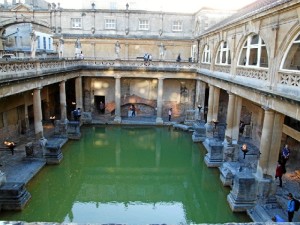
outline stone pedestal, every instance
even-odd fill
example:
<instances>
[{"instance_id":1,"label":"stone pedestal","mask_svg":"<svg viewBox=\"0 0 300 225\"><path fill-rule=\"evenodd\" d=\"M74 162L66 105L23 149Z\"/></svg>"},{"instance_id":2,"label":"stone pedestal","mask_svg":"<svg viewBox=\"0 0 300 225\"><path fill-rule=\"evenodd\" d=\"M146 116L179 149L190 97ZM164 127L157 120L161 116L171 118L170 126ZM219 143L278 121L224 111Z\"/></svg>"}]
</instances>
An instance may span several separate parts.
<instances>
[{"instance_id":1,"label":"stone pedestal","mask_svg":"<svg viewBox=\"0 0 300 225\"><path fill-rule=\"evenodd\" d=\"M233 144L225 140L223 143L223 158L224 162L234 162L238 161L239 155L239 146L237 144Z\"/></svg>"},{"instance_id":2,"label":"stone pedestal","mask_svg":"<svg viewBox=\"0 0 300 225\"><path fill-rule=\"evenodd\" d=\"M218 167L222 164L223 160L223 146L222 141L213 138L211 139L206 139L204 143L203 144L207 151L208 152L205 157L205 162L208 167Z\"/></svg>"},{"instance_id":3,"label":"stone pedestal","mask_svg":"<svg viewBox=\"0 0 300 225\"><path fill-rule=\"evenodd\" d=\"M34 147L32 142L30 142L26 144L25 147L26 157L33 157L34 155Z\"/></svg>"},{"instance_id":4,"label":"stone pedestal","mask_svg":"<svg viewBox=\"0 0 300 225\"><path fill-rule=\"evenodd\" d=\"M54 125L55 126L54 131L54 135L57 135L63 137L67 137L67 128L68 120L55 120Z\"/></svg>"},{"instance_id":5,"label":"stone pedestal","mask_svg":"<svg viewBox=\"0 0 300 225\"><path fill-rule=\"evenodd\" d=\"M223 162L221 166L219 167L220 173L220 179L224 187L225 186L233 186L233 180L235 175L239 169L240 165L240 163L238 162Z\"/></svg>"},{"instance_id":6,"label":"stone pedestal","mask_svg":"<svg viewBox=\"0 0 300 225\"><path fill-rule=\"evenodd\" d=\"M80 122L83 124L92 124L92 116L91 112L82 112L81 119L80 117Z\"/></svg>"},{"instance_id":7,"label":"stone pedestal","mask_svg":"<svg viewBox=\"0 0 300 225\"><path fill-rule=\"evenodd\" d=\"M4 185L0 186L0 203L1 209L6 210L22 210L31 197L30 193L25 189L25 184L23 183L15 183L9 182L11 183L5 183Z\"/></svg>"},{"instance_id":8,"label":"stone pedestal","mask_svg":"<svg viewBox=\"0 0 300 225\"><path fill-rule=\"evenodd\" d=\"M117 124L121 124L122 120L120 116L116 116L114 119L114 123Z\"/></svg>"},{"instance_id":9,"label":"stone pedestal","mask_svg":"<svg viewBox=\"0 0 300 225\"><path fill-rule=\"evenodd\" d=\"M161 125L163 124L163 119L161 117L157 117L156 120L156 124Z\"/></svg>"},{"instance_id":10,"label":"stone pedestal","mask_svg":"<svg viewBox=\"0 0 300 225\"><path fill-rule=\"evenodd\" d=\"M80 127L80 122L78 121L70 121L69 123L68 121L67 134L68 138L74 140L79 140L81 136Z\"/></svg>"},{"instance_id":11,"label":"stone pedestal","mask_svg":"<svg viewBox=\"0 0 300 225\"><path fill-rule=\"evenodd\" d=\"M66 143L68 139L66 138L54 138L52 139L47 141L47 142L44 148L44 158L46 159L46 163L49 164L59 164L63 157L62 151L61 150L62 146Z\"/></svg>"},{"instance_id":12,"label":"stone pedestal","mask_svg":"<svg viewBox=\"0 0 300 225\"><path fill-rule=\"evenodd\" d=\"M200 122L201 123L195 123L193 126L194 131L192 135L192 138L193 142L204 142L206 138L206 131L205 124Z\"/></svg>"},{"instance_id":13,"label":"stone pedestal","mask_svg":"<svg viewBox=\"0 0 300 225\"><path fill-rule=\"evenodd\" d=\"M235 174L233 187L231 191L227 197L227 200L233 212L243 212L248 210L249 209L253 208L256 203L256 182L255 178L251 172L247 171L242 171L244 172L239 172Z\"/></svg>"}]
</instances>

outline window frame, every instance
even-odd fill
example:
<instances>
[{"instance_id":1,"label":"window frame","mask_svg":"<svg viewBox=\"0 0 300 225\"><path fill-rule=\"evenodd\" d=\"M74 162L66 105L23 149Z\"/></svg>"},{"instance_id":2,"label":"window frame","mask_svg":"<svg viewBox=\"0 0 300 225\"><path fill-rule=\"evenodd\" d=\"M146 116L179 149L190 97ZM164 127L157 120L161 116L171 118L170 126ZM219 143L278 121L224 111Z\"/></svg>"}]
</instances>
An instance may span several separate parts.
<instances>
[{"instance_id":1,"label":"window frame","mask_svg":"<svg viewBox=\"0 0 300 225\"><path fill-rule=\"evenodd\" d=\"M218 49L217 52L215 60L215 64L218 65L231 65L231 60L230 56L231 57L229 45L227 41L222 41L220 44ZM224 54L225 56L225 62L222 61L224 61L223 58ZM220 57L219 62L218 61L218 57ZM225 43L226 45L224 48Z\"/></svg>"},{"instance_id":2,"label":"window frame","mask_svg":"<svg viewBox=\"0 0 300 225\"><path fill-rule=\"evenodd\" d=\"M144 31L148 31L150 28L150 24L148 19L139 19L139 30Z\"/></svg>"},{"instance_id":3,"label":"window frame","mask_svg":"<svg viewBox=\"0 0 300 225\"><path fill-rule=\"evenodd\" d=\"M82 29L82 18L71 18L71 28L74 29ZM78 26L75 25L78 24Z\"/></svg>"},{"instance_id":4,"label":"window frame","mask_svg":"<svg viewBox=\"0 0 300 225\"><path fill-rule=\"evenodd\" d=\"M202 63L211 64L211 52L208 44L205 44L202 55L202 59L201 61Z\"/></svg>"},{"instance_id":5,"label":"window frame","mask_svg":"<svg viewBox=\"0 0 300 225\"><path fill-rule=\"evenodd\" d=\"M182 32L183 30L183 21L179 20L175 20L177 21L173 21L172 26L172 31L175 32Z\"/></svg>"},{"instance_id":6,"label":"window frame","mask_svg":"<svg viewBox=\"0 0 300 225\"><path fill-rule=\"evenodd\" d=\"M268 54L265 42L264 41L258 34L253 34L248 36L243 45L241 50L240 50L238 63L237 66L249 67L260 68L268 68L269 66L268 58ZM265 52L266 52L266 56L264 57L261 55ZM262 63L262 59L264 59L264 62ZM263 63L265 65L267 66L262 66Z\"/></svg>"},{"instance_id":7,"label":"window frame","mask_svg":"<svg viewBox=\"0 0 300 225\"><path fill-rule=\"evenodd\" d=\"M116 30L116 18L104 18L104 29L107 30Z\"/></svg>"}]
</instances>

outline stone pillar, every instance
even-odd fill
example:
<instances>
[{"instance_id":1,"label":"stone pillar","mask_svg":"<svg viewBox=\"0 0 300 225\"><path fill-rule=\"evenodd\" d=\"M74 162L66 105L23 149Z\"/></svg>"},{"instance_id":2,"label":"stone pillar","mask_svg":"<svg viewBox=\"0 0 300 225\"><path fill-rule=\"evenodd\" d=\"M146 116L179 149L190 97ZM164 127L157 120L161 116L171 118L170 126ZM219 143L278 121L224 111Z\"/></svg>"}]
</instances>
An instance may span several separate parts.
<instances>
[{"instance_id":1,"label":"stone pillar","mask_svg":"<svg viewBox=\"0 0 300 225\"><path fill-rule=\"evenodd\" d=\"M262 178L267 174L268 170L269 163L270 149L272 141L272 137L274 121L274 115L275 115L274 111L273 111L266 107L263 107L265 111L264 112L264 118L262 132L260 146L260 153L261 153L258 164L257 170L257 174L256 174L258 178Z\"/></svg>"},{"instance_id":2,"label":"stone pillar","mask_svg":"<svg viewBox=\"0 0 300 225\"><path fill-rule=\"evenodd\" d=\"M214 93L214 87L213 85L209 85L209 93L208 104L208 108L207 119L206 128L210 128L212 129L213 112L214 96L213 97Z\"/></svg>"},{"instance_id":3,"label":"stone pillar","mask_svg":"<svg viewBox=\"0 0 300 225\"><path fill-rule=\"evenodd\" d=\"M120 101L121 95L121 78L120 76L116 76L115 79L115 117L114 122L119 123L121 123L121 99Z\"/></svg>"},{"instance_id":4,"label":"stone pillar","mask_svg":"<svg viewBox=\"0 0 300 225\"><path fill-rule=\"evenodd\" d=\"M218 120L219 103L220 89L221 88L216 87L214 89L213 99L214 97L213 102L213 120L219 121Z\"/></svg>"},{"instance_id":5,"label":"stone pillar","mask_svg":"<svg viewBox=\"0 0 300 225\"><path fill-rule=\"evenodd\" d=\"M79 108L83 109L83 105L82 90L82 79L81 77L77 77L75 80L75 86L76 98L76 102L77 108Z\"/></svg>"},{"instance_id":6,"label":"stone pillar","mask_svg":"<svg viewBox=\"0 0 300 225\"><path fill-rule=\"evenodd\" d=\"M41 94L40 92L41 88L38 88L33 91L33 103L34 117L34 121L35 133L36 139L39 139L43 137L43 132L42 115L41 98Z\"/></svg>"},{"instance_id":7,"label":"stone pillar","mask_svg":"<svg viewBox=\"0 0 300 225\"><path fill-rule=\"evenodd\" d=\"M272 142L270 148L271 153L269 157L269 165L267 170L267 174L271 175L271 177L275 178L275 174L278 158L278 156L280 151L282 134L283 127L284 121L284 115L280 113L276 112L274 120L273 132L272 137Z\"/></svg>"},{"instance_id":8,"label":"stone pillar","mask_svg":"<svg viewBox=\"0 0 300 225\"><path fill-rule=\"evenodd\" d=\"M225 134L225 139L223 143L223 161L228 162L234 162L238 160L238 146L231 141L233 140L232 135L235 109L235 102L236 96L233 94L229 92L228 91L229 98L227 110L227 114L226 123L227 124ZM224 174L226 173L221 173Z\"/></svg>"},{"instance_id":9,"label":"stone pillar","mask_svg":"<svg viewBox=\"0 0 300 225\"><path fill-rule=\"evenodd\" d=\"M202 106L201 111L198 112L200 121L201 120L204 119L203 116L204 109L205 103L205 90L206 84L203 82L199 80L197 80L196 85L196 99L194 108L199 110L198 106Z\"/></svg>"},{"instance_id":10,"label":"stone pillar","mask_svg":"<svg viewBox=\"0 0 300 225\"><path fill-rule=\"evenodd\" d=\"M65 81L61 81L59 87L60 85L60 104L61 116L61 120L64 121L67 119L66 102L66 96L65 85Z\"/></svg>"},{"instance_id":11,"label":"stone pillar","mask_svg":"<svg viewBox=\"0 0 300 225\"><path fill-rule=\"evenodd\" d=\"M225 137L231 139L232 139L233 121L234 117L235 103L235 95L229 92L228 91L229 99L227 109L227 113L226 124L227 124L225 133Z\"/></svg>"},{"instance_id":12,"label":"stone pillar","mask_svg":"<svg viewBox=\"0 0 300 225\"><path fill-rule=\"evenodd\" d=\"M235 96L235 101L234 105L235 105L234 115L232 129L232 138L233 142L237 143L239 139L239 132L240 120L241 114L242 102L242 98L238 96Z\"/></svg>"},{"instance_id":13,"label":"stone pillar","mask_svg":"<svg viewBox=\"0 0 300 225\"><path fill-rule=\"evenodd\" d=\"M235 212L244 212L254 207L256 203L256 187L257 189L255 178L250 172L245 172L241 171L243 172L237 172L234 177L234 183L233 187L231 191L227 197L227 200L232 211Z\"/></svg>"},{"instance_id":14,"label":"stone pillar","mask_svg":"<svg viewBox=\"0 0 300 225\"><path fill-rule=\"evenodd\" d=\"M162 104L163 88L163 78L158 78L158 85L157 102L157 114L156 123L159 124L163 124L162 113Z\"/></svg>"}]
</instances>

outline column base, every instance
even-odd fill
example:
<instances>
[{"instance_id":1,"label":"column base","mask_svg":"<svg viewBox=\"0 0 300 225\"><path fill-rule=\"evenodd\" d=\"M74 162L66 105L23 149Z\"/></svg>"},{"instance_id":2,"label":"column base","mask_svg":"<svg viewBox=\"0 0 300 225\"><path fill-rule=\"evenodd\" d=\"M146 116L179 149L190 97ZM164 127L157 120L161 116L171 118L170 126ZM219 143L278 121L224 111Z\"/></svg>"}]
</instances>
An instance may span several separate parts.
<instances>
[{"instance_id":1,"label":"column base","mask_svg":"<svg viewBox=\"0 0 300 225\"><path fill-rule=\"evenodd\" d=\"M122 120L120 116L115 116L114 121L114 123L119 124L121 124Z\"/></svg>"},{"instance_id":2,"label":"column base","mask_svg":"<svg viewBox=\"0 0 300 225\"><path fill-rule=\"evenodd\" d=\"M156 120L156 124L162 125L163 123L163 121L161 117L157 117Z\"/></svg>"}]
</instances>

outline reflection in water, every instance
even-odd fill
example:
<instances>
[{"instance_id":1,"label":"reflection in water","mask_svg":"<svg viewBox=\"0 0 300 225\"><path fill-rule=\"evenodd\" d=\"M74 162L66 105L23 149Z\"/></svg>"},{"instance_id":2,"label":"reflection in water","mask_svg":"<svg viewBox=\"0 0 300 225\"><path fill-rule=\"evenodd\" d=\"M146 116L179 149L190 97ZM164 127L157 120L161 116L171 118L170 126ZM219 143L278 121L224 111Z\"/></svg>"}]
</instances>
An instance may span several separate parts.
<instances>
[{"instance_id":1,"label":"reflection in water","mask_svg":"<svg viewBox=\"0 0 300 225\"><path fill-rule=\"evenodd\" d=\"M249 222L248 217L244 214L238 214L232 213L226 200L229 190L221 186L218 169L208 169L203 162L205 150L199 145L192 142L190 133L175 131L167 128L147 127L132 127L105 126L101 127L82 127L82 139L78 141L69 141L63 149L64 159L60 165L54 166L48 166L29 184L28 189L32 195L32 199L26 208L21 212L0 212L1 220L12 220L55 222L93 223L159 224L204 223Z\"/></svg>"}]
</instances>

